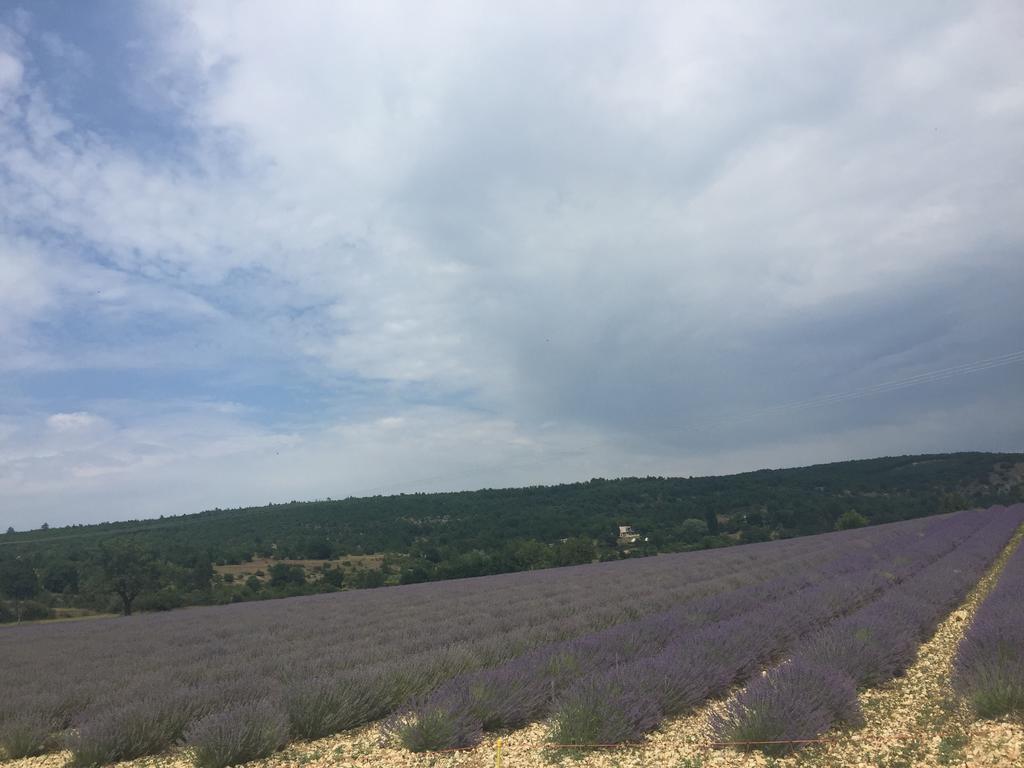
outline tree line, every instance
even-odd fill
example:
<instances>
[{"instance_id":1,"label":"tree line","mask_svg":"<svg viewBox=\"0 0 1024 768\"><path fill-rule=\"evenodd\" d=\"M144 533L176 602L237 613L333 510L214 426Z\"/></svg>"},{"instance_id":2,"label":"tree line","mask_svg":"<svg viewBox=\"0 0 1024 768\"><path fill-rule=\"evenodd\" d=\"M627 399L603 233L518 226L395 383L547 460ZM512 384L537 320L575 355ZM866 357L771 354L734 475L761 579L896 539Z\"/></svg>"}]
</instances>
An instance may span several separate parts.
<instances>
[{"instance_id":1,"label":"tree line","mask_svg":"<svg viewBox=\"0 0 1024 768\"><path fill-rule=\"evenodd\" d=\"M483 575L722 546L812 534L847 527L888 522L970 507L1022 500L1024 491L1011 468L1024 461L1023 454L964 453L851 461L788 470L765 470L723 477L598 479L561 485L445 493L423 493L287 503L143 520L0 534L0 622L42 618L62 609L132 612ZM265 569L241 579L218 571L218 566L237 565L264 558L273 562ZM377 567L363 567L346 559L375 553L385 555ZM637 539L619 539L619 525L633 526Z\"/></svg>"}]
</instances>

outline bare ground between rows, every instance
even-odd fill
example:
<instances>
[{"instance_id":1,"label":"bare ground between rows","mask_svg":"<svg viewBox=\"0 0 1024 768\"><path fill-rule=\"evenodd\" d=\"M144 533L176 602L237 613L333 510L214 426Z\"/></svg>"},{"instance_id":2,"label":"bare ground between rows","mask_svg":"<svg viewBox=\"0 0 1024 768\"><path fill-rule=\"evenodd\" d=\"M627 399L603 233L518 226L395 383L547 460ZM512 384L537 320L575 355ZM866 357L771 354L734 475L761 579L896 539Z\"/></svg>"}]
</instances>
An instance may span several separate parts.
<instances>
[{"instance_id":1,"label":"bare ground between rows","mask_svg":"<svg viewBox=\"0 0 1024 768\"><path fill-rule=\"evenodd\" d=\"M978 606L995 584L1008 557L1024 537L1022 526L961 606L941 623L932 638L921 647L916 660L905 675L859 696L867 724L862 729L830 735L832 740L784 758L769 758L759 753L715 748L708 715L724 706L724 701L716 701L688 716L669 721L638 744L608 749L559 750L548 748L548 725L539 723L503 735L491 735L474 749L418 754L382 744L379 724L310 742L295 742L272 757L247 764L247 768L349 768L482 768L486 766L593 768L748 768L771 766L782 768L930 768L934 766L966 766L970 768L1024 768L1024 722L1018 720L978 721L953 697L949 682L955 652ZM169 754L121 763L117 768L193 768L186 749ZM61 752L2 763L5 768L65 768L71 753Z\"/></svg>"}]
</instances>

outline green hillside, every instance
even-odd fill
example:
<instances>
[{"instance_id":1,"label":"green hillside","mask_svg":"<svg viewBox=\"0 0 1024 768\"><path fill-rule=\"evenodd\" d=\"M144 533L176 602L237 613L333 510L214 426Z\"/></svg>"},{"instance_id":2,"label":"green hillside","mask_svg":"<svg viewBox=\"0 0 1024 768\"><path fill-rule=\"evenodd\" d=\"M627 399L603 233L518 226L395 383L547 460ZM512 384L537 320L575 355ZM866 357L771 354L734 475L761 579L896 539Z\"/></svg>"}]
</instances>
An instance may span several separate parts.
<instances>
[{"instance_id":1,"label":"green hillside","mask_svg":"<svg viewBox=\"0 0 1024 768\"><path fill-rule=\"evenodd\" d=\"M30 567L38 582L31 609L43 613L47 607L116 608L120 604L111 590L120 551L127 551L130 562L144 562L136 608L165 608L188 604L235 601L342 588L480 575L820 533L847 525L888 522L958 509L1024 499L1024 454L961 453L872 459L715 477L598 479L565 485L293 502L145 520L0 534L0 575L21 569L23 582ZM326 570L280 563L246 579L231 578L229 566L254 559L327 561ZM634 542L619 540L619 525L631 525L640 539ZM384 553L370 568L358 568L361 554Z\"/></svg>"}]
</instances>

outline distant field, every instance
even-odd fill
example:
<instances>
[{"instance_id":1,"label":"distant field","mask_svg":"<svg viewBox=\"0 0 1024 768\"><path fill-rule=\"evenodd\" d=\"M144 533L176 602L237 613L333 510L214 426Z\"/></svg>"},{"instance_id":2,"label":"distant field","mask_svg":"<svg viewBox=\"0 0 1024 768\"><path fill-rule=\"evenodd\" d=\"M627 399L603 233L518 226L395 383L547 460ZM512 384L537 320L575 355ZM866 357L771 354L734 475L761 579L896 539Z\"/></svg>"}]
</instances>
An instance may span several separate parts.
<instances>
[{"instance_id":1,"label":"distant field","mask_svg":"<svg viewBox=\"0 0 1024 768\"><path fill-rule=\"evenodd\" d=\"M62 622L82 620L89 620L114 617L118 614L106 613L99 613L86 609L64 608L54 608L52 618L38 619L26 623L45 623Z\"/></svg>"},{"instance_id":2,"label":"distant field","mask_svg":"<svg viewBox=\"0 0 1024 768\"><path fill-rule=\"evenodd\" d=\"M349 555L335 559L289 559L255 558L250 561L235 564L219 565L213 565L214 572L222 575L229 574L237 578L246 578L250 576L265 576L272 565L277 564L295 565L300 566L310 572L324 567L331 568L339 568L346 571L352 571L358 569L379 570L384 562L384 555L376 554L368 555Z\"/></svg>"},{"instance_id":3,"label":"distant field","mask_svg":"<svg viewBox=\"0 0 1024 768\"><path fill-rule=\"evenodd\" d=\"M271 754L291 740L319 738L384 719L383 734L395 745L413 751L473 747L488 733L502 734L540 722L554 743L632 743L716 699L728 702L709 725L723 740L809 738L860 722L857 691L883 684L912 666L919 647L990 569L1024 520L1023 504L747 546L521 573L84 622L10 627L0 630L0 689L0 742L10 758L68 747L75 765L106 764L189 746L188 754L203 768L227 765Z\"/></svg>"}]
</instances>

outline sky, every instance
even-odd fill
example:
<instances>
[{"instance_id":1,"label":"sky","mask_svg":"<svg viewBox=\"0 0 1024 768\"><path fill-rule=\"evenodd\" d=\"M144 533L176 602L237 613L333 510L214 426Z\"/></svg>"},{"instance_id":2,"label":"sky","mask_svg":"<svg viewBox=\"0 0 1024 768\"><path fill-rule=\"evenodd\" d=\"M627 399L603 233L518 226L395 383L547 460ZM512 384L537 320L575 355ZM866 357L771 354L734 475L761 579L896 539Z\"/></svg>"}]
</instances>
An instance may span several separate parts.
<instances>
[{"instance_id":1,"label":"sky","mask_svg":"<svg viewBox=\"0 0 1024 768\"><path fill-rule=\"evenodd\" d=\"M151 517L295 499L568 482L598 477L713 474L907 453L1024 450L1024 12L1020 2L521 2L156 2L0 0L0 526L17 528Z\"/></svg>"}]
</instances>

